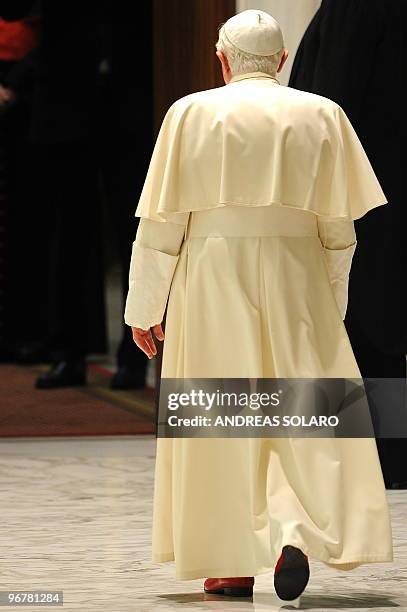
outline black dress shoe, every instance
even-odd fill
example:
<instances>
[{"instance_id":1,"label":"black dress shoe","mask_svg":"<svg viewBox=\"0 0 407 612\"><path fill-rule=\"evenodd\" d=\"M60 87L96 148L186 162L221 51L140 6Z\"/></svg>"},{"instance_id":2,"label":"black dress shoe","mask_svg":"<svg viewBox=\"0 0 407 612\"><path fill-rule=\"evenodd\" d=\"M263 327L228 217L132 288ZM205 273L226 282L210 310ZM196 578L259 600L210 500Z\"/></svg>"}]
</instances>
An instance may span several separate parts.
<instances>
[{"instance_id":1,"label":"black dress shoe","mask_svg":"<svg viewBox=\"0 0 407 612\"><path fill-rule=\"evenodd\" d=\"M83 385L86 385L86 365L85 360L77 360L73 361L59 361L54 363L51 367L49 371L39 376L36 380L35 386L39 389L50 389Z\"/></svg>"},{"instance_id":2,"label":"black dress shoe","mask_svg":"<svg viewBox=\"0 0 407 612\"><path fill-rule=\"evenodd\" d=\"M120 366L116 373L112 377L110 383L110 388L117 390L139 389L145 387L145 373L144 371L141 373L137 370L128 366Z\"/></svg>"},{"instance_id":3,"label":"black dress shoe","mask_svg":"<svg viewBox=\"0 0 407 612\"><path fill-rule=\"evenodd\" d=\"M274 574L274 585L276 593L280 599L288 601L293 600L299 597L305 589L308 583L310 574L308 560L307 556L299 549L293 546L288 545L283 547L281 555L277 563Z\"/></svg>"}]
</instances>

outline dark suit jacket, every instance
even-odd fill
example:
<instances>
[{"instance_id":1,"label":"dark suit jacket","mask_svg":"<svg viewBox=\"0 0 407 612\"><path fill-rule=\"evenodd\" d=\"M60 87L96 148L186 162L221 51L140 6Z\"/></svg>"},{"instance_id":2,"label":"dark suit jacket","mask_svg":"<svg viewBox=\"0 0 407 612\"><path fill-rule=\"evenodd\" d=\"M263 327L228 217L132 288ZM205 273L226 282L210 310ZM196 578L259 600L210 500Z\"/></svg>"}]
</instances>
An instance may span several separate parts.
<instances>
[{"instance_id":1,"label":"dark suit jacket","mask_svg":"<svg viewBox=\"0 0 407 612\"><path fill-rule=\"evenodd\" d=\"M295 57L289 82L289 86L323 95L334 100L342 106L353 124L364 147L390 204L375 209L363 218L355 222L358 244L351 271L347 319L352 318L358 322L376 345L385 352L407 352L406 315L407 311L406 290L407 255L406 192L406 101L403 94L406 82L406 38L407 9L405 0L324 0L306 30Z\"/></svg>"}]
</instances>

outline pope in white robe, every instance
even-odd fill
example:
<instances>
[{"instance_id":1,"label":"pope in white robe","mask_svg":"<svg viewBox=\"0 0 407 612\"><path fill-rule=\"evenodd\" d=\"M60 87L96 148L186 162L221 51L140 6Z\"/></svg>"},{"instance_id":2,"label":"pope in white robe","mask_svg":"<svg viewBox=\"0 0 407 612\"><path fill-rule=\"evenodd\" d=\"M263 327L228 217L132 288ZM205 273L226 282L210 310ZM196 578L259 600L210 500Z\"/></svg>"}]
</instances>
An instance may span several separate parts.
<instances>
[{"instance_id":1,"label":"pope in white robe","mask_svg":"<svg viewBox=\"0 0 407 612\"><path fill-rule=\"evenodd\" d=\"M356 133L341 107L330 99L281 85L275 71L257 69L232 70L238 59L278 58L280 71L287 55L281 43L275 48L276 35L262 27L263 11L246 11L228 21L220 36L217 47L226 85L190 94L175 101L167 112L158 135L136 214L141 218L133 248L124 321L133 328L134 341L151 357L155 354L154 334L162 340L161 323L167 307L162 366L162 378L312 378L361 378L343 322L347 305L347 285L356 239L353 221L387 201ZM391 527L383 479L374 438L269 438L158 438L155 471L152 558L155 563L175 561L176 579L185 580L207 577L251 577L274 570L284 545L296 546L307 556L344 571L365 563L393 561ZM249 23L255 13L257 29Z\"/></svg>"}]
</instances>

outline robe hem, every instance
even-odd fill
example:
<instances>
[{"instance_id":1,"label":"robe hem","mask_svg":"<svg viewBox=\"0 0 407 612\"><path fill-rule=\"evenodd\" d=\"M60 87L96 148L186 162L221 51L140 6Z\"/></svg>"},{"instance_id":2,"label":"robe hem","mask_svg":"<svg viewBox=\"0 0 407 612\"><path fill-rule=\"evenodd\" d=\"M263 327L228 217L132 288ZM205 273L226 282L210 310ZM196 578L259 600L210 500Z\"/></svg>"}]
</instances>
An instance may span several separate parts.
<instances>
[{"instance_id":1,"label":"robe hem","mask_svg":"<svg viewBox=\"0 0 407 612\"><path fill-rule=\"evenodd\" d=\"M334 569L345 571L349 571L358 567L363 564L393 562L394 558L392 553L355 555L348 560L329 560L323 555L312 551L301 544L301 550L312 560L319 561ZM254 576L263 574L273 572L275 566L265 567L253 569L253 566L242 569L235 570L228 568L205 568L187 571L176 571L176 580L192 580L209 577L214 578L248 576ZM152 555L152 562L156 563L175 562L174 553L161 553Z\"/></svg>"},{"instance_id":2,"label":"robe hem","mask_svg":"<svg viewBox=\"0 0 407 612\"><path fill-rule=\"evenodd\" d=\"M361 209L357 212L351 210L342 214L332 214L332 211L322 212L311 207L307 207L300 204L290 204L278 201L256 202L245 202L237 200L222 200L215 204L211 203L206 203L197 208L193 208L189 206L185 209L181 207L175 209L163 208L159 208L151 214L150 210L136 210L135 215L137 217L153 218L156 221L158 216L160 221L166 221L165 214L168 213L172 215L178 213L195 212L199 212L221 207L230 206L261 207L270 206L288 208L293 208L297 210L303 210L325 218L343 219L352 220L357 220L361 218L371 211L380 206L388 204L388 200L382 199L370 202L366 208Z\"/></svg>"}]
</instances>

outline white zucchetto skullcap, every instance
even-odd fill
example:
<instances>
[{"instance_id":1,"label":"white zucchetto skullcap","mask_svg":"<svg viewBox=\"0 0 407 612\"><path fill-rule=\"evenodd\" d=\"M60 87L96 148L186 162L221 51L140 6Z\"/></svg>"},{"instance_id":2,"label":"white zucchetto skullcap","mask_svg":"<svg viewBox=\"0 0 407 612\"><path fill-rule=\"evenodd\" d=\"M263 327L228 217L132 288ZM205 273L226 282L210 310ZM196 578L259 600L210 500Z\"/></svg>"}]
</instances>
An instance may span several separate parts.
<instances>
[{"instance_id":1,"label":"white zucchetto skullcap","mask_svg":"<svg viewBox=\"0 0 407 612\"><path fill-rule=\"evenodd\" d=\"M248 9L237 14L226 21L224 25L224 30L227 38L232 44L242 51L253 54L263 56L271 55L278 52L284 45L282 32L278 23L271 15L261 10L255 9Z\"/></svg>"}]
</instances>

